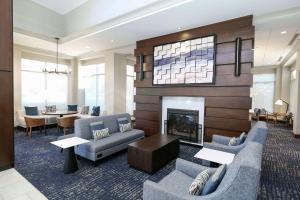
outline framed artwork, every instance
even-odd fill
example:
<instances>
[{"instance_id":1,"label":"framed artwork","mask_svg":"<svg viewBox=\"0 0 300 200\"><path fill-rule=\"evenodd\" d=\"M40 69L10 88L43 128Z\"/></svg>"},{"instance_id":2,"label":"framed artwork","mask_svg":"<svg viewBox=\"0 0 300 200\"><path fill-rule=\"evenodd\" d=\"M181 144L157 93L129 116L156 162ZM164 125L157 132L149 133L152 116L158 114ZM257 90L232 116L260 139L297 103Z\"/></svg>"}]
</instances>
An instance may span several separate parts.
<instances>
[{"instance_id":1,"label":"framed artwork","mask_svg":"<svg viewBox=\"0 0 300 200\"><path fill-rule=\"evenodd\" d=\"M204 37L189 40L155 46L153 50L154 51L153 62L153 85L174 85L197 84L214 84L215 74L215 61L216 39L216 35Z\"/></svg>"}]
</instances>

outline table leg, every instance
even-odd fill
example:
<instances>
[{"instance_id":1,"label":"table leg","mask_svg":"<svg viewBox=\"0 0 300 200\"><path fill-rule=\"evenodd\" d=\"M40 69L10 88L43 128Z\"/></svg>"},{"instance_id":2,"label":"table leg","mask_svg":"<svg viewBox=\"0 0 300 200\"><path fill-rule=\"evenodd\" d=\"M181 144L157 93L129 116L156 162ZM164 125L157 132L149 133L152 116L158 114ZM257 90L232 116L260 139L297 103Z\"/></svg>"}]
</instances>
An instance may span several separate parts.
<instances>
[{"instance_id":1,"label":"table leg","mask_svg":"<svg viewBox=\"0 0 300 200\"><path fill-rule=\"evenodd\" d=\"M75 154L74 147L70 147L70 148L65 149L64 154L65 152L65 160L63 172L66 174L73 173L78 170L78 166Z\"/></svg>"}]
</instances>

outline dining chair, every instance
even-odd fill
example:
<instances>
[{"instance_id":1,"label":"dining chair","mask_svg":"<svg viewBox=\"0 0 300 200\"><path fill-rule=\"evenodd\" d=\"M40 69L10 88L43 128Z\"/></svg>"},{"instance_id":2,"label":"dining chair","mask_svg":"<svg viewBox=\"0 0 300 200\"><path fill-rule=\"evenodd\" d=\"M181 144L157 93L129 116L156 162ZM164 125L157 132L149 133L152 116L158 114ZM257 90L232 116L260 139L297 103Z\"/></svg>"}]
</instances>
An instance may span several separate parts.
<instances>
[{"instance_id":1,"label":"dining chair","mask_svg":"<svg viewBox=\"0 0 300 200\"><path fill-rule=\"evenodd\" d=\"M25 116L24 119L25 117L26 129L26 135L29 135L30 139L32 136L32 129L36 127L39 127L40 131L41 132L42 132L42 128L44 128L45 134L45 136L47 132L46 131L46 125L45 118L41 118L31 117Z\"/></svg>"},{"instance_id":2,"label":"dining chair","mask_svg":"<svg viewBox=\"0 0 300 200\"><path fill-rule=\"evenodd\" d=\"M59 131L62 127L64 134L65 136L66 134L69 129L73 129L74 127L74 123L77 118L78 120L78 116L69 116L65 117L57 117L57 122Z\"/></svg>"}]
</instances>

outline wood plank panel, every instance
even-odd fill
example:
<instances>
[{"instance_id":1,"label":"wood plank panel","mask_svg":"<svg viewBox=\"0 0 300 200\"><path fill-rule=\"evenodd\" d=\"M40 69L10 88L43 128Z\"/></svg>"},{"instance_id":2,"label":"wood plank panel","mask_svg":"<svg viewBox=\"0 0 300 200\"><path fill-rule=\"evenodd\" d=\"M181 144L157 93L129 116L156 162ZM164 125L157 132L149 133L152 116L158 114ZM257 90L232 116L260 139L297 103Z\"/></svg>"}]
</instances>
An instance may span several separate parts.
<instances>
[{"instance_id":1,"label":"wood plank panel","mask_svg":"<svg viewBox=\"0 0 300 200\"><path fill-rule=\"evenodd\" d=\"M148 104L146 103L150 104L148 103L153 104L159 104L160 100L160 96L147 96L139 95L135 95L134 97L134 101L137 103L144 103Z\"/></svg>"},{"instance_id":2,"label":"wood plank panel","mask_svg":"<svg viewBox=\"0 0 300 200\"><path fill-rule=\"evenodd\" d=\"M136 106L136 110L149 111L159 111L160 109L160 105L158 104L147 104L137 103Z\"/></svg>"},{"instance_id":3,"label":"wood plank panel","mask_svg":"<svg viewBox=\"0 0 300 200\"><path fill-rule=\"evenodd\" d=\"M252 78L251 69L253 61L253 50L254 28L252 25L252 15L240 18L226 21L193 29L139 41L138 40L135 55L144 54L144 80L135 80L135 86L137 87L135 100L137 104L135 113L137 121L137 127L147 131L147 135L160 133L161 119L161 96L184 96L205 97L205 138L209 140L211 136L218 131L222 131L221 135L237 136L242 131L248 131L250 127L250 123L248 120L248 111L251 107L250 88L252 84ZM153 46L206 36L209 35L216 35L217 40L216 61L216 84L206 85L179 86L174 85L158 86L152 86L152 79ZM235 62L235 39L240 36L243 40L242 45L242 57L241 76L237 77L234 76ZM139 76L139 65L138 60L135 66L135 70Z\"/></svg>"},{"instance_id":4,"label":"wood plank panel","mask_svg":"<svg viewBox=\"0 0 300 200\"><path fill-rule=\"evenodd\" d=\"M0 171L14 166L14 151L13 118L13 79L13 38L12 31L13 27L12 22L12 0L1 0L0 3L0 98L0 161Z\"/></svg>"},{"instance_id":5,"label":"wood plank panel","mask_svg":"<svg viewBox=\"0 0 300 200\"><path fill-rule=\"evenodd\" d=\"M0 70L11 71L12 71L13 50L12 23L12 0L1 0L0 5L0 16L1 14L0 21L0 57L1 55L0 64Z\"/></svg>"},{"instance_id":6,"label":"wood plank panel","mask_svg":"<svg viewBox=\"0 0 300 200\"><path fill-rule=\"evenodd\" d=\"M217 135L221 135L231 137L238 137L241 133L241 131L233 131L221 129L207 128L205 128L204 131L204 141L207 142L211 142L212 138L212 137L214 134Z\"/></svg>"},{"instance_id":7,"label":"wood plank panel","mask_svg":"<svg viewBox=\"0 0 300 200\"><path fill-rule=\"evenodd\" d=\"M237 96L244 97L249 97L250 93L250 87L169 87L143 88L137 87L136 92L137 95L147 95L152 96L150 95L161 96L192 96L211 97L216 96L229 97L239 97Z\"/></svg>"},{"instance_id":8,"label":"wood plank panel","mask_svg":"<svg viewBox=\"0 0 300 200\"><path fill-rule=\"evenodd\" d=\"M208 97L206 98L205 99L205 105L206 107L217 108L224 108L241 109L250 109L252 105L252 101L250 97Z\"/></svg>"},{"instance_id":9,"label":"wood plank panel","mask_svg":"<svg viewBox=\"0 0 300 200\"><path fill-rule=\"evenodd\" d=\"M251 125L250 121L248 120L240 120L227 118L209 117L205 116L205 123L204 121L205 127L210 128L220 129L236 131L247 131L250 129Z\"/></svg>"},{"instance_id":10,"label":"wood plank panel","mask_svg":"<svg viewBox=\"0 0 300 200\"><path fill-rule=\"evenodd\" d=\"M205 114L205 116L210 117L228 118L233 119L237 119L248 120L249 116L249 110L247 109L235 109L229 108L231 109L221 108L214 108L206 107Z\"/></svg>"},{"instance_id":11,"label":"wood plank panel","mask_svg":"<svg viewBox=\"0 0 300 200\"><path fill-rule=\"evenodd\" d=\"M13 78L13 73L11 72L6 72L0 71L0 97L1 95L0 102L0 170L8 168L13 166L14 155L13 136L13 86L12 82Z\"/></svg>"},{"instance_id":12,"label":"wood plank panel","mask_svg":"<svg viewBox=\"0 0 300 200\"><path fill-rule=\"evenodd\" d=\"M158 111L157 112L153 111L149 111L135 110L134 112L134 116L137 118L142 119L154 121L158 121L159 124L160 122L160 118L159 114L160 115Z\"/></svg>"}]
</instances>

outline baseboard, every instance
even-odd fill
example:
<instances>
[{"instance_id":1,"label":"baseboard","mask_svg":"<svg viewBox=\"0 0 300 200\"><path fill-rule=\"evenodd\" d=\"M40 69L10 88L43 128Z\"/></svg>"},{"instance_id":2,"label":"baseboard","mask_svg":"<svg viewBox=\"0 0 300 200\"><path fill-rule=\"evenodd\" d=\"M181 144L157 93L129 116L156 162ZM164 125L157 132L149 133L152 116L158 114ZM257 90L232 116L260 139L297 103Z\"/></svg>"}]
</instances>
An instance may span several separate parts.
<instances>
[{"instance_id":1,"label":"baseboard","mask_svg":"<svg viewBox=\"0 0 300 200\"><path fill-rule=\"evenodd\" d=\"M11 165L3 165L5 166L0 166L0 171L8 170L9 169L13 168L13 166Z\"/></svg>"},{"instance_id":2,"label":"baseboard","mask_svg":"<svg viewBox=\"0 0 300 200\"><path fill-rule=\"evenodd\" d=\"M296 139L300 139L300 135L298 134L293 134Z\"/></svg>"}]
</instances>

